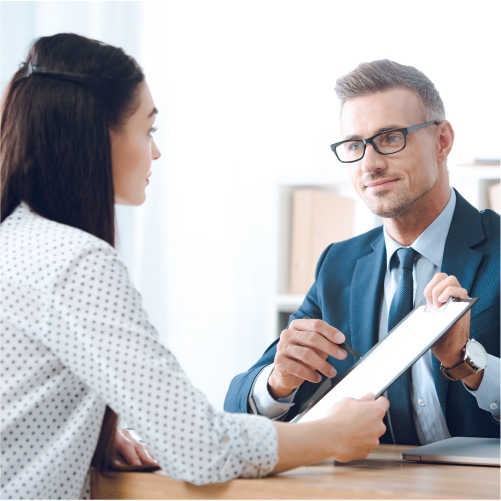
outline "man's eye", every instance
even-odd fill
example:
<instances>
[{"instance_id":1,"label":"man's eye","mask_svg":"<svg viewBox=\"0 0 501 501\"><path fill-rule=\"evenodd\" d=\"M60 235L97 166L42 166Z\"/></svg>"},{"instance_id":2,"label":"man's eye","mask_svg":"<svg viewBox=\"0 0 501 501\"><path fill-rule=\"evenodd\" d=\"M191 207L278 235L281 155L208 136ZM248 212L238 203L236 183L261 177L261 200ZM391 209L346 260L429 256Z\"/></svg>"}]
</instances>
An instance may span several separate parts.
<instances>
[{"instance_id":1,"label":"man's eye","mask_svg":"<svg viewBox=\"0 0 501 501\"><path fill-rule=\"evenodd\" d=\"M157 127L152 127L149 132L150 135L154 134L158 129Z\"/></svg>"},{"instance_id":2,"label":"man's eye","mask_svg":"<svg viewBox=\"0 0 501 501\"><path fill-rule=\"evenodd\" d=\"M353 152L358 150L362 147L362 143L357 141L350 141L352 142L345 143L345 146L348 151Z\"/></svg>"},{"instance_id":3,"label":"man's eye","mask_svg":"<svg viewBox=\"0 0 501 501\"><path fill-rule=\"evenodd\" d=\"M381 140L382 145L383 143L389 145L397 145L402 143L404 139L404 136L400 133L396 134L389 134L381 136Z\"/></svg>"}]
</instances>

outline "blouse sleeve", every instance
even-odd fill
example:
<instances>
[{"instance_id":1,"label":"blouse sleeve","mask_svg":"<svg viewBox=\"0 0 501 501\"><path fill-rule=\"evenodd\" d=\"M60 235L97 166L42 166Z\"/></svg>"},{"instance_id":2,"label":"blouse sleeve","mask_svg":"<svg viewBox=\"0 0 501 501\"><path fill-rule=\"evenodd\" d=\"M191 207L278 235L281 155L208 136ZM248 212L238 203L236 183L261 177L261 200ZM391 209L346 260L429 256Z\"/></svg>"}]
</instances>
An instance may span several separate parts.
<instances>
[{"instance_id":1,"label":"blouse sleeve","mask_svg":"<svg viewBox=\"0 0 501 501\"><path fill-rule=\"evenodd\" d=\"M278 460L276 430L270 421L260 416L219 412L212 407L202 393L194 388L171 352L162 345L141 304L141 297L130 281L127 271L113 248L95 243L82 249L56 276L46 297L47 327L40 332L40 340L58 356L62 362L93 390L146 441L162 468L170 478L183 480L198 484L224 481L237 477L260 477L270 472Z\"/></svg>"}]
</instances>

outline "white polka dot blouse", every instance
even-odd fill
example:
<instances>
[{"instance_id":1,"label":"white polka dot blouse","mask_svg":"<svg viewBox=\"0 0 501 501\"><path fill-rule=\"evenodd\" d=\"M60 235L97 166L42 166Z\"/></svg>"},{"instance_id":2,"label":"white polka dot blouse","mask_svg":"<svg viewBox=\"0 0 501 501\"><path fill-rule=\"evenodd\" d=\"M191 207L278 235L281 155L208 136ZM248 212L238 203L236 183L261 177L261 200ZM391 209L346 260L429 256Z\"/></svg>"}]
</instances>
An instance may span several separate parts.
<instances>
[{"instance_id":1,"label":"white polka dot blouse","mask_svg":"<svg viewBox=\"0 0 501 501\"><path fill-rule=\"evenodd\" d=\"M157 334L141 305L141 299L115 249L103 241L83 231L42 218L23 203L0 225L1 268L0 273L1 307L1 498L6 499L74 499L90 497L89 469L107 404L144 439L167 476L197 484L221 482L237 477L258 477L269 473L277 462L277 435L272 422L260 416L219 412L212 408L202 393L194 388L171 352L159 343Z\"/></svg>"}]
</instances>

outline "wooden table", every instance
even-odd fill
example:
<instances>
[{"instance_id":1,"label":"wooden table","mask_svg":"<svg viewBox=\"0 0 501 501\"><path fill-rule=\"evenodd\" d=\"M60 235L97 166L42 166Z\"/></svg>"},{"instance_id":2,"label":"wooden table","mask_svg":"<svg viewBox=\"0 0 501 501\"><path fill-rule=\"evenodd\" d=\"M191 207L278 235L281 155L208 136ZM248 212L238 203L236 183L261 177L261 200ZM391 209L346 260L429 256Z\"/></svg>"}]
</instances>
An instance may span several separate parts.
<instances>
[{"instance_id":1,"label":"wooden table","mask_svg":"<svg viewBox=\"0 0 501 501\"><path fill-rule=\"evenodd\" d=\"M500 471L499 467L428 464L414 463L401 460L401 452L409 448L405 446L382 445L365 460L345 464L326 462L312 466L298 468L282 474L261 479L237 479L224 483L197 487L186 482L169 480L162 472L148 473L131 472L111 473L107 476L92 470L92 485L91 490L93 499L500 499Z\"/></svg>"}]
</instances>

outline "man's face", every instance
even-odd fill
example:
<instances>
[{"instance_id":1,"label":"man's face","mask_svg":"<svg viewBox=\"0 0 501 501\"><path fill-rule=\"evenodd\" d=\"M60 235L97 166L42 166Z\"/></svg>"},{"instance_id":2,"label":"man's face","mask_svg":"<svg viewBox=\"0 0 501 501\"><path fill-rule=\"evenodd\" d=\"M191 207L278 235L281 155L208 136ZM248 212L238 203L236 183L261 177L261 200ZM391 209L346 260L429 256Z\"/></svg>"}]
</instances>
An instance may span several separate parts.
<instances>
[{"instance_id":1,"label":"man's face","mask_svg":"<svg viewBox=\"0 0 501 501\"><path fill-rule=\"evenodd\" d=\"M398 218L407 213L413 206L417 200L425 201L426 197L431 197L439 175L436 152L436 140L437 126L431 125L408 135L406 149L391 155L382 155L376 152L372 145L367 145L365 155L361 160L347 165L348 171L356 191L372 212L384 218ZM361 139L368 138L384 130L404 128L425 122L421 101L416 93L407 89L400 88L346 100L341 116L341 130L343 139ZM421 208L427 204L418 204Z\"/></svg>"}]
</instances>

